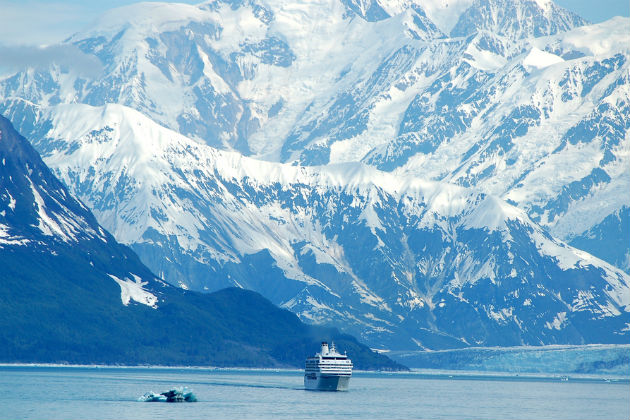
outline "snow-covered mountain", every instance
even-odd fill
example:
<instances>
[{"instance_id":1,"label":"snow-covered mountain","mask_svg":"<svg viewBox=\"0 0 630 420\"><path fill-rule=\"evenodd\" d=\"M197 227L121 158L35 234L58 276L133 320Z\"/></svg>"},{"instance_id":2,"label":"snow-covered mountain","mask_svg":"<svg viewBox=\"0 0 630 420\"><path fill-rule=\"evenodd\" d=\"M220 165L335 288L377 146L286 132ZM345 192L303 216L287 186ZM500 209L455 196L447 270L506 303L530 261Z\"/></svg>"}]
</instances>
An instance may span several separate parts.
<instances>
[{"instance_id":1,"label":"snow-covered mountain","mask_svg":"<svg viewBox=\"0 0 630 420\"><path fill-rule=\"evenodd\" d=\"M37 119L52 128L37 146L46 151L46 161L119 240L130 245L150 268L168 281L186 288L211 291L231 285L257 290L277 304L295 311L304 320L338 325L377 346L402 349L494 345L606 342L625 341L630 317L629 276L598 259L554 239L517 208L485 193L449 184L392 175L358 163L306 167L253 160L235 152L218 151L158 125L139 112L118 104L99 107L77 104L48 107Z\"/></svg>"},{"instance_id":2,"label":"snow-covered mountain","mask_svg":"<svg viewBox=\"0 0 630 420\"><path fill-rule=\"evenodd\" d=\"M148 266L169 282L204 291L233 284L257 290L309 320L342 323L377 346L434 348L479 344L532 344L564 342L613 342L626 338L628 275L564 243L570 242L626 270L630 267L628 168L628 18L591 25L549 1L514 0L390 1L315 0L303 2L250 0L241 2L213 1L197 5L145 3L111 11L88 29L66 41L100 60L103 74L91 77L63 68L30 69L0 81L0 110L32 140L47 162L119 240L132 246Z\"/></svg>"},{"instance_id":3,"label":"snow-covered mountain","mask_svg":"<svg viewBox=\"0 0 630 420\"><path fill-rule=\"evenodd\" d=\"M630 182L625 151L628 147L628 20L619 18L597 25L586 26L586 21L546 0L368 1L315 0L296 4L287 0L260 2L254 0L241 2L213 1L197 5L144 3L110 11L86 30L67 41L100 60L103 74L93 77L59 67L21 72L0 82L1 109L23 132L36 134L32 122L20 124L32 112L25 108L78 102L96 106L117 103L134 108L160 124L211 146L273 161L296 162L308 165L360 161L384 170L475 187L512 202L562 240L588 246L586 250L606 259L607 240L584 240L592 229L612 228L603 234L604 239L628 224L609 225L614 214L626 214L630 199L625 192ZM621 256L607 260L626 270L630 270L630 244Z\"/></svg>"}]
</instances>

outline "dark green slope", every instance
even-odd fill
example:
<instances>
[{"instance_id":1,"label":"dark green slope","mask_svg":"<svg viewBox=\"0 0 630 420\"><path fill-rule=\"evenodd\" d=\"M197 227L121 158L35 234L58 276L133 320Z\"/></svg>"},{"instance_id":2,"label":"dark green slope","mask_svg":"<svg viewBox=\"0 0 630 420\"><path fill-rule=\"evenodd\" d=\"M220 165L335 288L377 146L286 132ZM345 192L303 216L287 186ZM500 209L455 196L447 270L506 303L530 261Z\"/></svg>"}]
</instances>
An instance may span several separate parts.
<instances>
[{"instance_id":1,"label":"dark green slope","mask_svg":"<svg viewBox=\"0 0 630 420\"><path fill-rule=\"evenodd\" d=\"M45 165L27 141L16 133L6 119L0 118L0 362L36 362L45 363L203 365L224 366L303 366L306 356L317 351L321 340L335 340L341 350L347 350L358 369L402 369L400 365L360 344L353 337L339 334L336 330L306 325L290 312L278 308L257 293L233 288L207 294L188 292L166 284L155 277L129 248L119 244L99 226L90 211L71 196ZM127 306L122 304L120 287L109 275L124 279L141 278L143 289L158 297L157 308L131 301ZM59 226L60 233L50 226Z\"/></svg>"},{"instance_id":2,"label":"dark green slope","mask_svg":"<svg viewBox=\"0 0 630 420\"><path fill-rule=\"evenodd\" d=\"M0 349L0 362L44 362L90 364L132 364L243 366L280 366L301 367L306 356L318 350L320 339L335 340L339 348L348 351L358 369L398 369L402 367L385 357L373 352L350 336L339 334L336 330L303 324L293 313L276 307L257 293L236 288L226 289L208 295L179 290L169 286L163 288L157 310L141 304L121 305L119 285L84 268L75 259L57 256L52 259L20 252L0 251L2 291L0 295Z\"/></svg>"}]
</instances>

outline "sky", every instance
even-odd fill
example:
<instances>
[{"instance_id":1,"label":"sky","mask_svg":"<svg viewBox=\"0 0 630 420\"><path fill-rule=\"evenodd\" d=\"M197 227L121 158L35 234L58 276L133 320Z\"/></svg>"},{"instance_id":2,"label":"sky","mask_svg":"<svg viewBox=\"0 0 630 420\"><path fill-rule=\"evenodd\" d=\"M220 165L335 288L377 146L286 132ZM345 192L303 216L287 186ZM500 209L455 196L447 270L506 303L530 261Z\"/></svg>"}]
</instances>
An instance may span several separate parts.
<instances>
[{"instance_id":1,"label":"sky","mask_svg":"<svg viewBox=\"0 0 630 420\"><path fill-rule=\"evenodd\" d=\"M108 9L136 2L136 0L102 0L96 1L74 0L0 0L0 45L51 45L62 41L69 36L87 26L103 12ZM615 16L630 16L630 0L555 0L556 4L578 13L582 17L594 23L600 22ZM180 3L196 4L201 0L179 0Z\"/></svg>"}]
</instances>

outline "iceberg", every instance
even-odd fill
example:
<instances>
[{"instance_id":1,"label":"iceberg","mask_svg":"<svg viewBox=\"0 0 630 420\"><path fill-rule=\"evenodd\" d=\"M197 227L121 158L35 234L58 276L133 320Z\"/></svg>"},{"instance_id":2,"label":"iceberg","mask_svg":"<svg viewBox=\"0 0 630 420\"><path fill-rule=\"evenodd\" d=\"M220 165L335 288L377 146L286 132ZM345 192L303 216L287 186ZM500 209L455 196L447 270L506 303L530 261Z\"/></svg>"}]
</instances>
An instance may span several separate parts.
<instances>
[{"instance_id":1,"label":"iceberg","mask_svg":"<svg viewBox=\"0 0 630 420\"><path fill-rule=\"evenodd\" d=\"M137 400L143 402L197 402L197 398L193 392L185 387L180 388L174 388L164 392L157 394L152 391L146 393Z\"/></svg>"},{"instance_id":2,"label":"iceberg","mask_svg":"<svg viewBox=\"0 0 630 420\"><path fill-rule=\"evenodd\" d=\"M161 394L157 394L152 391L151 391L147 393L146 393L142 396L138 398L138 401L143 402L167 402L167 397Z\"/></svg>"}]
</instances>

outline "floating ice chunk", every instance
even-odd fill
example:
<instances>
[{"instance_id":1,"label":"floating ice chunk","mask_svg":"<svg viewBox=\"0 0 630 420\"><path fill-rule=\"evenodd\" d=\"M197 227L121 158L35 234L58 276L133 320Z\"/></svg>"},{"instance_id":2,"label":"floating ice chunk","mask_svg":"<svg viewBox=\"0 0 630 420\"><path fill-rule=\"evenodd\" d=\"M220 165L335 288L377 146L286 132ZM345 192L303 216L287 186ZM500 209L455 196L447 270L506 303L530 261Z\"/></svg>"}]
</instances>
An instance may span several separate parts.
<instances>
[{"instance_id":1,"label":"floating ice chunk","mask_svg":"<svg viewBox=\"0 0 630 420\"><path fill-rule=\"evenodd\" d=\"M151 391L147 393L146 393L142 396L138 398L138 401L143 402L167 402L167 397L161 394L157 394L152 391Z\"/></svg>"},{"instance_id":2,"label":"floating ice chunk","mask_svg":"<svg viewBox=\"0 0 630 420\"><path fill-rule=\"evenodd\" d=\"M152 391L145 394L137 400L143 402L197 402L197 399L194 393L186 387L182 387L180 388L174 388L164 392L157 394Z\"/></svg>"}]
</instances>

